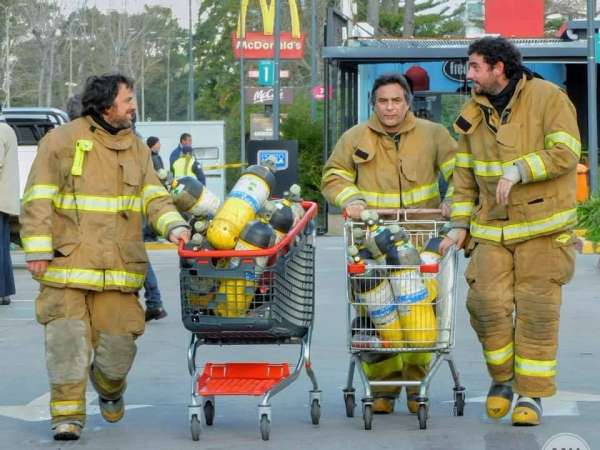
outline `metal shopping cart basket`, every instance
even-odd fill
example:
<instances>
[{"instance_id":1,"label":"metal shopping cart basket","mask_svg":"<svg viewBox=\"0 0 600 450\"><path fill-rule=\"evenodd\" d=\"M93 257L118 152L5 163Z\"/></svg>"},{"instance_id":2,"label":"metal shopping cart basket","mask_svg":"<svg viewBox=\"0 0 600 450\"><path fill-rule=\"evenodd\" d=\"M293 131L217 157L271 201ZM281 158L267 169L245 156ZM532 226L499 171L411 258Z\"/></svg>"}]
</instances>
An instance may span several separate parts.
<instances>
[{"instance_id":1,"label":"metal shopping cart basket","mask_svg":"<svg viewBox=\"0 0 600 450\"><path fill-rule=\"evenodd\" d=\"M356 236L363 236L368 240L373 232L365 222L346 219L344 228L347 268L347 303L348 343L350 355L349 369L346 386L343 391L347 417L353 417L356 404L353 383L354 371L358 371L365 393L361 403L365 429L370 430L372 426L373 402L372 388L419 387L417 415L420 429L426 429L429 414L428 391L430 383L444 360L448 363L454 384L454 415L462 417L465 403L465 389L460 384L459 375L453 359L457 266L457 253L454 245L438 263L406 266L386 265L386 259L360 261L360 259L348 254L348 249L355 244ZM437 237L445 223L441 218L440 210L378 210L384 228L397 224L406 230L406 237L416 249L422 249L429 239ZM425 377L421 381L400 379L369 379L363 362L389 354L399 354L404 358L426 355L430 360Z\"/></svg>"},{"instance_id":2,"label":"metal shopping cart basket","mask_svg":"<svg viewBox=\"0 0 600 450\"><path fill-rule=\"evenodd\" d=\"M320 417L320 391L312 368L310 351L314 312L314 271L317 204L303 201L305 215L275 247L263 250L234 250L222 251L179 248L182 320L185 327L192 333L188 351L188 367L191 377L191 402L189 406L189 416L193 441L199 439L203 422L211 426L215 416L215 397L220 395L235 396L263 396L258 406L260 432L263 440L269 440L271 417L270 398L295 381L304 367L312 383L312 389L309 394L311 420L318 425ZM288 363L250 362L206 363L202 369L197 362L197 352L200 345L237 345L300 344L298 361L292 369Z\"/></svg>"}]
</instances>

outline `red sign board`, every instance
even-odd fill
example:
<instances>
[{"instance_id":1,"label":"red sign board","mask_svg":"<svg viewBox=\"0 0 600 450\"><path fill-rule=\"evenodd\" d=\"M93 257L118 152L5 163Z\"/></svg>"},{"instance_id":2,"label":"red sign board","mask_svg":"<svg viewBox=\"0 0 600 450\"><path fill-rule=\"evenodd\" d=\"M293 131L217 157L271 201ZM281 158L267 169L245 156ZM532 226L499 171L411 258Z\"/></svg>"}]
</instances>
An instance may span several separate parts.
<instances>
[{"instance_id":1,"label":"red sign board","mask_svg":"<svg viewBox=\"0 0 600 450\"><path fill-rule=\"evenodd\" d=\"M499 34L506 37L540 37L544 36L544 0L485 0L485 32L489 34Z\"/></svg>"},{"instance_id":2,"label":"red sign board","mask_svg":"<svg viewBox=\"0 0 600 450\"><path fill-rule=\"evenodd\" d=\"M232 42L235 58L240 59L243 49L243 55L245 59L274 59L274 36L270 36L259 32L247 32L245 39L239 39L234 31L232 35ZM280 32L280 59L302 59L304 56L305 34L302 32L299 38L293 38L291 32Z\"/></svg>"},{"instance_id":3,"label":"red sign board","mask_svg":"<svg viewBox=\"0 0 600 450\"><path fill-rule=\"evenodd\" d=\"M325 96L325 89L323 85L318 85L311 88L311 93L314 99L317 100L324 100ZM333 96L333 89L331 85L329 88L329 92L328 99L331 99Z\"/></svg>"}]
</instances>

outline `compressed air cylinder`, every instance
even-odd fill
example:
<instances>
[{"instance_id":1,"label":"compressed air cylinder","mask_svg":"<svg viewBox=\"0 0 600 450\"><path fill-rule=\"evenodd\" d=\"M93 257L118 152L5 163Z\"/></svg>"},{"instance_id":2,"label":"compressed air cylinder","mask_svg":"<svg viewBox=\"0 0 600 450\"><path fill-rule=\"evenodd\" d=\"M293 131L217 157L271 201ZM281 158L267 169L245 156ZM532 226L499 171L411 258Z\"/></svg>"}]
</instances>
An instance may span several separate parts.
<instances>
[{"instance_id":1,"label":"compressed air cylinder","mask_svg":"<svg viewBox=\"0 0 600 450\"><path fill-rule=\"evenodd\" d=\"M399 270L392 270L390 274L390 283L397 307L400 321L406 342L408 347L427 347L435 345L437 335L436 320L428 290L418 269L401 266L410 266L421 265L420 255L414 246L409 242L399 242L398 245L393 245L388 253L386 261L388 265L400 266Z\"/></svg>"},{"instance_id":2,"label":"compressed air cylinder","mask_svg":"<svg viewBox=\"0 0 600 450\"><path fill-rule=\"evenodd\" d=\"M199 181L194 177L185 176L175 179L172 183L171 196L176 207L180 212L190 214L197 217L204 216L214 216L219 207L220 201L218 197L210 191Z\"/></svg>"},{"instance_id":3,"label":"compressed air cylinder","mask_svg":"<svg viewBox=\"0 0 600 450\"><path fill-rule=\"evenodd\" d=\"M422 263L428 265L439 264L441 257L439 246L444 237L432 237L426 244L420 256ZM438 290L437 279L434 277L426 277L424 281L429 293L428 299L434 304L437 297Z\"/></svg>"},{"instance_id":4,"label":"compressed air cylinder","mask_svg":"<svg viewBox=\"0 0 600 450\"><path fill-rule=\"evenodd\" d=\"M264 165L253 165L247 168L231 190L227 198L216 214L207 231L207 237L211 245L217 249L233 249L243 229L256 215L270 195L275 184L274 165L270 161Z\"/></svg>"},{"instance_id":5,"label":"compressed air cylinder","mask_svg":"<svg viewBox=\"0 0 600 450\"><path fill-rule=\"evenodd\" d=\"M272 202L273 210L269 218L269 222L275 231L276 235L276 243L280 242L291 229L295 222L295 219L291 204L288 200L284 199L283 200Z\"/></svg>"},{"instance_id":6,"label":"compressed air cylinder","mask_svg":"<svg viewBox=\"0 0 600 450\"><path fill-rule=\"evenodd\" d=\"M268 256L254 257L255 266L254 279L228 279L222 281L218 293L226 296L226 301L221 303L217 307L217 315L224 317L241 317L245 315L252 301L256 287L256 282L261 276L267 264ZM252 220L243 229L235 247L236 250L256 250L269 248L275 243L275 233L270 224L259 220ZM239 264L239 258L232 258L229 263L230 267Z\"/></svg>"},{"instance_id":7,"label":"compressed air cylinder","mask_svg":"<svg viewBox=\"0 0 600 450\"><path fill-rule=\"evenodd\" d=\"M402 345L403 337L403 333L397 308L391 286L388 280L385 276L385 271L374 269L368 269L361 275L355 275L351 282L352 286L354 297L361 306L364 306L371 320L375 327L384 347L397 347ZM368 265L376 262L372 260L363 261L356 255L354 258L355 263L360 263ZM353 249L349 249L349 254L353 252ZM362 330L361 331L367 332L370 330Z\"/></svg>"},{"instance_id":8,"label":"compressed air cylinder","mask_svg":"<svg viewBox=\"0 0 600 450\"><path fill-rule=\"evenodd\" d=\"M287 197L284 192L284 198L290 201L292 210L294 215L294 225L305 215L305 211L302 205L301 188L298 184L293 184L290 186Z\"/></svg>"},{"instance_id":9,"label":"compressed air cylinder","mask_svg":"<svg viewBox=\"0 0 600 450\"><path fill-rule=\"evenodd\" d=\"M380 223L378 215L374 212L365 210L361 214L361 219L367 224L368 232L365 241L365 246L377 263L385 265L386 255L392 246L392 235L389 229Z\"/></svg>"}]
</instances>

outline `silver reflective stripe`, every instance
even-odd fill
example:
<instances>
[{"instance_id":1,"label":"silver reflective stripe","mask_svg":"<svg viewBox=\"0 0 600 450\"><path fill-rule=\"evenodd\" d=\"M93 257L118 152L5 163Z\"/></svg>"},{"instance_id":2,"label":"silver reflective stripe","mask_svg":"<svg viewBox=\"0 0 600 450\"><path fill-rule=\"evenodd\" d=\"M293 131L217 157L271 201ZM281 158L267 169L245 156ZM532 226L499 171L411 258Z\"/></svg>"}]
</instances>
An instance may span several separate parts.
<instances>
[{"instance_id":1,"label":"silver reflective stripe","mask_svg":"<svg viewBox=\"0 0 600 450\"><path fill-rule=\"evenodd\" d=\"M42 277L36 278L41 281L67 285L68 284L75 284L100 288L104 288L104 274L102 270L68 268L54 267L50 266Z\"/></svg>"},{"instance_id":2,"label":"silver reflective stripe","mask_svg":"<svg viewBox=\"0 0 600 450\"><path fill-rule=\"evenodd\" d=\"M109 287L113 286L118 287L137 288L141 288L143 285L145 277L145 274L140 274L131 272L121 271L105 270L105 286Z\"/></svg>"},{"instance_id":3,"label":"silver reflective stripe","mask_svg":"<svg viewBox=\"0 0 600 450\"><path fill-rule=\"evenodd\" d=\"M503 347L499 349L491 351L484 351L484 356L487 363L491 365L502 365L513 357L514 347L512 342Z\"/></svg>"},{"instance_id":4,"label":"silver reflective stripe","mask_svg":"<svg viewBox=\"0 0 600 450\"><path fill-rule=\"evenodd\" d=\"M515 373L526 376L545 377L551 377L556 375L557 360L536 360L523 358L517 355L515 357Z\"/></svg>"},{"instance_id":5,"label":"silver reflective stripe","mask_svg":"<svg viewBox=\"0 0 600 450\"><path fill-rule=\"evenodd\" d=\"M373 192L369 192L361 191L362 195L365 199L369 207L380 208L401 208L401 198L400 194L389 194Z\"/></svg>"},{"instance_id":6,"label":"silver reflective stripe","mask_svg":"<svg viewBox=\"0 0 600 450\"><path fill-rule=\"evenodd\" d=\"M422 186L406 191L402 191L401 194L402 202L404 206L412 206L426 201L435 198L439 197L439 187L437 181L431 184Z\"/></svg>"},{"instance_id":7,"label":"silver reflective stripe","mask_svg":"<svg viewBox=\"0 0 600 450\"><path fill-rule=\"evenodd\" d=\"M505 240L510 240L533 236L558 230L564 227L576 224L577 220L577 214L576 209L571 209L554 214L549 217L537 221L514 224L505 226L503 230Z\"/></svg>"},{"instance_id":8,"label":"silver reflective stripe","mask_svg":"<svg viewBox=\"0 0 600 450\"><path fill-rule=\"evenodd\" d=\"M338 176L349 182L354 183L356 178L356 173L354 172L347 171L342 169L338 169L332 168L333 169L329 169L324 173L323 178L325 179L331 176Z\"/></svg>"},{"instance_id":9,"label":"silver reflective stripe","mask_svg":"<svg viewBox=\"0 0 600 450\"><path fill-rule=\"evenodd\" d=\"M529 167L532 173L532 177L533 181L538 181L545 180L548 178L545 165L541 156L536 153L532 153L523 157L523 158Z\"/></svg>"},{"instance_id":10,"label":"silver reflective stripe","mask_svg":"<svg viewBox=\"0 0 600 450\"><path fill-rule=\"evenodd\" d=\"M141 199L136 196L128 196L106 197L85 195L79 194L75 195L71 194L59 194L54 199L54 204L56 208L70 210L76 209L80 211L94 212L113 213L125 211L141 212Z\"/></svg>"},{"instance_id":11,"label":"silver reflective stripe","mask_svg":"<svg viewBox=\"0 0 600 450\"><path fill-rule=\"evenodd\" d=\"M551 133L545 136L545 148L549 149L553 147L557 144L562 144L568 147L575 155L579 160L581 153L581 144L579 140L567 133L563 131L559 131L557 132Z\"/></svg>"},{"instance_id":12,"label":"silver reflective stripe","mask_svg":"<svg viewBox=\"0 0 600 450\"><path fill-rule=\"evenodd\" d=\"M142 198L143 210L144 215L150 202L155 199L161 197L169 196L169 194L164 187L160 186L152 185L145 185L142 191Z\"/></svg>"},{"instance_id":13,"label":"silver reflective stripe","mask_svg":"<svg viewBox=\"0 0 600 450\"><path fill-rule=\"evenodd\" d=\"M440 165L440 170L445 180L448 181L453 172L455 164L455 158L451 158Z\"/></svg>"},{"instance_id":14,"label":"silver reflective stripe","mask_svg":"<svg viewBox=\"0 0 600 450\"><path fill-rule=\"evenodd\" d=\"M162 236L165 236L168 229L171 224L175 222L181 222L183 226L185 222L179 213L171 211L161 215L157 221L156 226L157 229Z\"/></svg>"},{"instance_id":15,"label":"silver reflective stripe","mask_svg":"<svg viewBox=\"0 0 600 450\"><path fill-rule=\"evenodd\" d=\"M52 238L50 235L45 235L43 236L33 236L25 237L21 239L25 253L53 253Z\"/></svg>"},{"instance_id":16,"label":"silver reflective stripe","mask_svg":"<svg viewBox=\"0 0 600 450\"><path fill-rule=\"evenodd\" d=\"M470 227L470 232L473 237L481 238L491 240L497 242L501 242L502 238L502 227L487 226L479 224L472 219Z\"/></svg>"},{"instance_id":17,"label":"silver reflective stripe","mask_svg":"<svg viewBox=\"0 0 600 450\"><path fill-rule=\"evenodd\" d=\"M337 206L342 207L348 200L354 196L360 196L361 192L359 190L356 186L349 186L341 190L335 198L334 202Z\"/></svg>"},{"instance_id":18,"label":"silver reflective stripe","mask_svg":"<svg viewBox=\"0 0 600 450\"><path fill-rule=\"evenodd\" d=\"M472 154L468 153L457 153L455 156L455 166L457 167L468 168L472 168L473 166L473 158Z\"/></svg>"},{"instance_id":19,"label":"silver reflective stripe","mask_svg":"<svg viewBox=\"0 0 600 450\"><path fill-rule=\"evenodd\" d=\"M55 196L58 192L58 185L43 185L34 185L25 192L22 200L23 204L27 203L34 200L46 199L53 200Z\"/></svg>"},{"instance_id":20,"label":"silver reflective stripe","mask_svg":"<svg viewBox=\"0 0 600 450\"><path fill-rule=\"evenodd\" d=\"M451 217L467 216L471 216L474 208L474 202L453 202L451 206Z\"/></svg>"}]
</instances>

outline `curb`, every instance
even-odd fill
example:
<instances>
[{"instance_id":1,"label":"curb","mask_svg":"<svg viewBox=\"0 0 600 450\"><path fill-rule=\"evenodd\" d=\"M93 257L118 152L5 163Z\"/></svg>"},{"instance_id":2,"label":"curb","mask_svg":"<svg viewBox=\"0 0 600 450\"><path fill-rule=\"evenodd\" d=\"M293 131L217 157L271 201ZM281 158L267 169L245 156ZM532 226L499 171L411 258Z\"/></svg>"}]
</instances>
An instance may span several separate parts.
<instances>
[{"instance_id":1,"label":"curb","mask_svg":"<svg viewBox=\"0 0 600 450\"><path fill-rule=\"evenodd\" d=\"M580 253L583 254L600 254L600 243L595 243L585 238L586 233L586 229L575 229L574 232L581 242L582 247Z\"/></svg>"}]
</instances>

